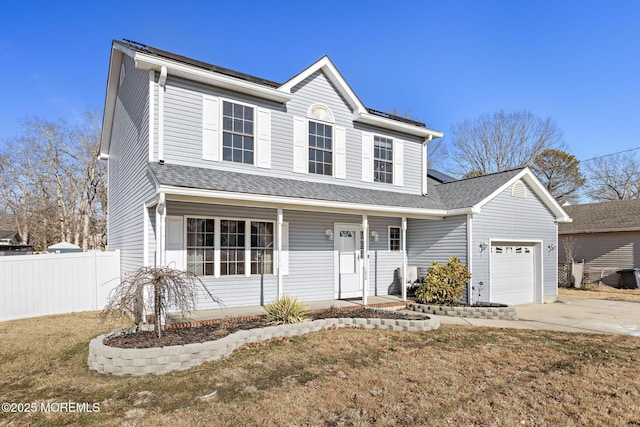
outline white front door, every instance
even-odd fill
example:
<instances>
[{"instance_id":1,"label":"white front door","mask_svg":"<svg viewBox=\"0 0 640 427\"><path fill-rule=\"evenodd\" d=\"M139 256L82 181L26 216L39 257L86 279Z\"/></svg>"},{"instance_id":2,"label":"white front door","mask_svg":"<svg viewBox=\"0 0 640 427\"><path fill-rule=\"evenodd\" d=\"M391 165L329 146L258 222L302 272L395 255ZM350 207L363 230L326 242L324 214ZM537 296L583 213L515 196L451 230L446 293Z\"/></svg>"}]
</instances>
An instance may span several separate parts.
<instances>
[{"instance_id":1,"label":"white front door","mask_svg":"<svg viewBox=\"0 0 640 427\"><path fill-rule=\"evenodd\" d=\"M354 298L362 296L362 288L360 258L360 224L336 224L334 232L334 246L337 256L336 272L335 276L337 280L337 297L341 299L348 298Z\"/></svg>"}]
</instances>

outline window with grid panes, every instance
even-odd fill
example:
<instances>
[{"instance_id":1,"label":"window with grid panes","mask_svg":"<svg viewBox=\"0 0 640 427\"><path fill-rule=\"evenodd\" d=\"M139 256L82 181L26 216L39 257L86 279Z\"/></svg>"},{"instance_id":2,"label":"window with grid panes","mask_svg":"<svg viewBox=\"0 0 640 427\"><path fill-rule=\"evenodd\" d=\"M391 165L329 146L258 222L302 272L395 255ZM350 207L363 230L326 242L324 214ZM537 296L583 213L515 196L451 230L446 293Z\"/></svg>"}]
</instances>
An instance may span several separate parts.
<instances>
[{"instance_id":1,"label":"window with grid panes","mask_svg":"<svg viewBox=\"0 0 640 427\"><path fill-rule=\"evenodd\" d=\"M241 163L254 164L254 108L249 106L223 101L223 160Z\"/></svg>"},{"instance_id":2,"label":"window with grid panes","mask_svg":"<svg viewBox=\"0 0 640 427\"><path fill-rule=\"evenodd\" d=\"M186 246L187 254L187 270L198 275L214 275L214 219L187 218L187 242Z\"/></svg>"},{"instance_id":3,"label":"window with grid panes","mask_svg":"<svg viewBox=\"0 0 640 427\"><path fill-rule=\"evenodd\" d=\"M241 275L245 274L245 221L231 220L220 220L220 274L224 276L229 275Z\"/></svg>"},{"instance_id":4,"label":"window with grid panes","mask_svg":"<svg viewBox=\"0 0 640 427\"><path fill-rule=\"evenodd\" d=\"M274 248L274 222L251 221L251 274L273 274Z\"/></svg>"},{"instance_id":5,"label":"window with grid panes","mask_svg":"<svg viewBox=\"0 0 640 427\"><path fill-rule=\"evenodd\" d=\"M332 125L316 122L310 120L308 132L309 143L308 147L309 153L309 173L325 175L331 176L333 174L332 161L332 140L333 136L332 132L333 128Z\"/></svg>"},{"instance_id":6,"label":"window with grid panes","mask_svg":"<svg viewBox=\"0 0 640 427\"><path fill-rule=\"evenodd\" d=\"M374 136L374 182L393 183L393 139L378 136Z\"/></svg>"},{"instance_id":7,"label":"window with grid panes","mask_svg":"<svg viewBox=\"0 0 640 427\"><path fill-rule=\"evenodd\" d=\"M389 227L389 250L392 251L400 251L401 249L401 231L400 227Z\"/></svg>"}]
</instances>

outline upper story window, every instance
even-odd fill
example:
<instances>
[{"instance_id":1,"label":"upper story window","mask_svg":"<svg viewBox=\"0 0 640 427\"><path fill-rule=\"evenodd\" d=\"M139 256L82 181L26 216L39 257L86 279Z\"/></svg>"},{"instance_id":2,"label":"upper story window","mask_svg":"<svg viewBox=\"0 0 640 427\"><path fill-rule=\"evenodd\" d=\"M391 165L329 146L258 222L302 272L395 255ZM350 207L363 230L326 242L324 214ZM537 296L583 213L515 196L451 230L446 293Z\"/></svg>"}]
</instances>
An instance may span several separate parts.
<instances>
[{"instance_id":1,"label":"upper story window","mask_svg":"<svg viewBox=\"0 0 640 427\"><path fill-rule=\"evenodd\" d=\"M333 126L309 120L308 135L309 140L308 144L309 150L309 173L332 176L333 172Z\"/></svg>"},{"instance_id":2,"label":"upper story window","mask_svg":"<svg viewBox=\"0 0 640 427\"><path fill-rule=\"evenodd\" d=\"M222 116L223 122L223 160L241 163L254 164L254 108L246 105L238 104L227 101L223 101L223 112Z\"/></svg>"},{"instance_id":3,"label":"upper story window","mask_svg":"<svg viewBox=\"0 0 640 427\"><path fill-rule=\"evenodd\" d=\"M346 180L346 145L347 131L345 127L337 125L336 120L331 110L323 104L314 104L309 107L306 117L293 116L293 169L295 173L320 175L324 177L332 177Z\"/></svg>"},{"instance_id":4,"label":"upper story window","mask_svg":"<svg viewBox=\"0 0 640 427\"><path fill-rule=\"evenodd\" d=\"M391 138L387 138L375 135L374 138L374 181L377 182L388 183L393 184L393 141Z\"/></svg>"}]
</instances>

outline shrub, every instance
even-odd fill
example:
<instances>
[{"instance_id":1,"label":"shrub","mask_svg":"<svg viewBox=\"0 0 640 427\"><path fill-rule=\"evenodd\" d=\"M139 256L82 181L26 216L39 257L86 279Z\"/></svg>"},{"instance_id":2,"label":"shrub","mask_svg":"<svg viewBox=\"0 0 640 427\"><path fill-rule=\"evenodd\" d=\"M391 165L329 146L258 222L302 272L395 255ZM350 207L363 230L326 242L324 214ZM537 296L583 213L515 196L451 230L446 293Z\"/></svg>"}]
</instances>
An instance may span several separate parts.
<instances>
[{"instance_id":1,"label":"shrub","mask_svg":"<svg viewBox=\"0 0 640 427\"><path fill-rule=\"evenodd\" d=\"M436 303L443 304L452 303L462 298L464 287L469 281L471 277L467 266L461 264L457 257L453 256L448 259L447 264L442 264L432 261L422 285L416 291L416 296L420 302L427 303Z\"/></svg>"},{"instance_id":2,"label":"shrub","mask_svg":"<svg viewBox=\"0 0 640 427\"><path fill-rule=\"evenodd\" d=\"M302 322L309 320L308 311L309 313L309 307L305 304L298 301L297 298L292 298L288 295L284 295L279 299L264 306L267 313L267 322L271 324L285 324Z\"/></svg>"}]
</instances>

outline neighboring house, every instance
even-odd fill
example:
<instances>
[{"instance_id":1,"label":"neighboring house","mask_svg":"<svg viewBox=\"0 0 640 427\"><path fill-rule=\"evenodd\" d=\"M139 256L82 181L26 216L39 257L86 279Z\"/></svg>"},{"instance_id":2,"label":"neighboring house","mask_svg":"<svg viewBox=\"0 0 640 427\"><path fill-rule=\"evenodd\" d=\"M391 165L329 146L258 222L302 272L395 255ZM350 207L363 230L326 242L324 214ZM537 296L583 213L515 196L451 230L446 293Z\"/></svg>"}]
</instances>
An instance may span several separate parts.
<instances>
[{"instance_id":1,"label":"neighboring house","mask_svg":"<svg viewBox=\"0 0 640 427\"><path fill-rule=\"evenodd\" d=\"M32 245L25 244L19 232L11 230L0 230L0 255L10 255L25 254L32 251L33 249Z\"/></svg>"},{"instance_id":2,"label":"neighboring house","mask_svg":"<svg viewBox=\"0 0 640 427\"><path fill-rule=\"evenodd\" d=\"M11 230L0 230L0 245L6 246L13 245L20 245L23 241L19 233L19 232Z\"/></svg>"},{"instance_id":3,"label":"neighboring house","mask_svg":"<svg viewBox=\"0 0 640 427\"><path fill-rule=\"evenodd\" d=\"M567 260L566 246L573 246L573 258L577 261L585 260L585 279L591 282L601 281L609 285L618 285L619 275L614 272L619 269L640 267L640 199L633 199L580 205L566 206L565 210L574 219L572 223L563 224L559 225L559 257L562 262Z\"/></svg>"},{"instance_id":4,"label":"neighboring house","mask_svg":"<svg viewBox=\"0 0 640 427\"><path fill-rule=\"evenodd\" d=\"M227 307L264 304L286 293L306 301L359 298L366 304L369 295L406 294L396 270L405 278L407 266L419 266L423 274L432 259L442 263L454 254L472 269L473 292L466 292L465 299L517 303L553 301L557 291L557 224L570 218L527 168L450 182L437 172L427 177L427 147L430 141L443 135L421 123L366 108L327 56L322 58L282 84L269 81L132 42L112 42L100 153L109 161L108 247L121 250L123 274L140 266L171 265L199 274L206 285ZM198 308L217 308L216 304L203 298Z\"/></svg>"}]
</instances>

